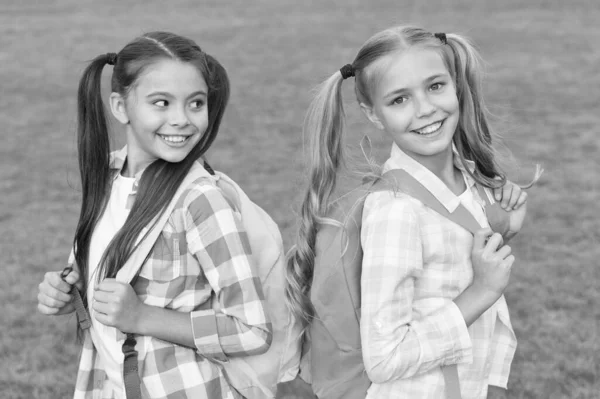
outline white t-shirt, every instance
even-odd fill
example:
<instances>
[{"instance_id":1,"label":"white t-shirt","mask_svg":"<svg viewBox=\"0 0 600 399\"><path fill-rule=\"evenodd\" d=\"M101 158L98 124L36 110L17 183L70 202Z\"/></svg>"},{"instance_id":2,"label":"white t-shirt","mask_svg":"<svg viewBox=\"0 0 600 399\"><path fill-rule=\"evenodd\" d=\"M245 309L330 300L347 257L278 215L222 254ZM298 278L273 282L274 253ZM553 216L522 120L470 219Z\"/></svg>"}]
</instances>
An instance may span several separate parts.
<instances>
[{"instance_id":1,"label":"white t-shirt","mask_svg":"<svg viewBox=\"0 0 600 399\"><path fill-rule=\"evenodd\" d=\"M132 190L135 178L124 177L119 174L113 181L110 198L105 210L96 227L92 236L90 247L89 260L88 290L87 294L88 306L92 323L90 330L92 341L98 352L99 358L108 378L104 388L105 393L114 398L125 398L122 373L123 355L121 347L116 340L116 329L102 324L95 319L92 304L94 289L98 283L97 276L99 263L109 243L123 225L129 213L126 207L128 197Z\"/></svg>"}]
</instances>

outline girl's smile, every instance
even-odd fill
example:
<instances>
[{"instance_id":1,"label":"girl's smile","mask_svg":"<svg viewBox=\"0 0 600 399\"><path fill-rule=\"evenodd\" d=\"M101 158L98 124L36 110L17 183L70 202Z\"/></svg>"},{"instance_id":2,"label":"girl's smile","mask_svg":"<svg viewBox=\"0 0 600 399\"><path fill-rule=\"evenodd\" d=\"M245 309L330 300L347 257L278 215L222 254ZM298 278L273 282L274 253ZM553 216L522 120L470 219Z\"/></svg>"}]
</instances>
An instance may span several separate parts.
<instances>
[{"instance_id":1,"label":"girl's smile","mask_svg":"<svg viewBox=\"0 0 600 399\"><path fill-rule=\"evenodd\" d=\"M443 120L432 123L418 129L414 129L411 131L420 135L430 137L441 131L441 128L445 120L444 118Z\"/></svg>"},{"instance_id":2,"label":"girl's smile","mask_svg":"<svg viewBox=\"0 0 600 399\"><path fill-rule=\"evenodd\" d=\"M166 144L175 148L179 148L185 146L186 144L192 136L190 135L186 136L180 135L165 135L158 133L158 136L162 138L165 142Z\"/></svg>"}]
</instances>

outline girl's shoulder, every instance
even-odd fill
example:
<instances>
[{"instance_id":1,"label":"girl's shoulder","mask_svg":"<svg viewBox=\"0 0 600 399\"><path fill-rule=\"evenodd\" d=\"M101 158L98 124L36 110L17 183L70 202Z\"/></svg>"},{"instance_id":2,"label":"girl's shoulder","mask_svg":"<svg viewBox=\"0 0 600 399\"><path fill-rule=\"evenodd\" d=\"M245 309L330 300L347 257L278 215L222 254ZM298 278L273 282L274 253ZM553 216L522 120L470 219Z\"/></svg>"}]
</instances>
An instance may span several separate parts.
<instances>
[{"instance_id":1,"label":"girl's shoulder","mask_svg":"<svg viewBox=\"0 0 600 399\"><path fill-rule=\"evenodd\" d=\"M363 211L363 220L370 217L376 217L380 216L387 217L391 217L394 215L402 215L404 218L412 216L417 218L424 205L420 201L409 195L401 191L382 190L384 191L375 191L368 194L365 200Z\"/></svg>"},{"instance_id":2,"label":"girl's shoulder","mask_svg":"<svg viewBox=\"0 0 600 399\"><path fill-rule=\"evenodd\" d=\"M176 208L184 209L189 213L194 215L205 214L212 214L221 210L233 208L230 201L219 186L216 177L206 172L202 166L198 164L190 171L190 175L186 181L181 193Z\"/></svg>"}]
</instances>

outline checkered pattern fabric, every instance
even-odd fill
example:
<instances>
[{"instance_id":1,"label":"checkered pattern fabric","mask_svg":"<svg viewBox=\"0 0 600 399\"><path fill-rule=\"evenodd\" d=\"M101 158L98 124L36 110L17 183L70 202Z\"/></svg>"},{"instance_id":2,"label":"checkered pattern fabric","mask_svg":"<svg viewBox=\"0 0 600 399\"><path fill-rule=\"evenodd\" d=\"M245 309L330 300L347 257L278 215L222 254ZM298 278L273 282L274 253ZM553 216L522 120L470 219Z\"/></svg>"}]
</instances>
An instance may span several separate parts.
<instances>
[{"instance_id":1,"label":"checkered pattern fabric","mask_svg":"<svg viewBox=\"0 0 600 399\"><path fill-rule=\"evenodd\" d=\"M488 385L506 386L511 364L516 347L516 340L510 321L504 296L468 328L461 313L453 301L472 281L473 274L470 256L473 240L472 234L424 205L419 201L404 194L381 191L370 194L365 201L361 234L361 242L364 251L362 269L361 337L366 370L373 382L368 392L368 398L407 398L436 399L445 397L444 379L441 370L442 366L457 364L463 399L481 399L486 397ZM455 164L462 170L468 190L460 196L454 195L432 172L409 157L394 145L391 157L384 166L384 172L393 169L404 169L422 183L451 212L462 202L483 227L488 225L479 195L473 181L455 158Z\"/></svg>"},{"instance_id":2,"label":"checkered pattern fabric","mask_svg":"<svg viewBox=\"0 0 600 399\"><path fill-rule=\"evenodd\" d=\"M147 336L137 337L138 365L142 387L142 397L151 399L210 398L238 398L242 397L228 383L219 363L227 361L228 356L245 356L263 352L271 343L271 325L265 310L264 295L250 258L250 246L238 212L232 209L208 174L206 178L197 179L182 195L142 268L134 288L140 299L147 305L157 306L190 314L196 348L188 348ZM74 399L103 399L113 397L100 358L86 330L77 378ZM126 148L113 154L111 167L115 173L119 173L125 160ZM126 336L115 329L115 339L121 346ZM137 182L131 195L136 195Z\"/></svg>"}]
</instances>

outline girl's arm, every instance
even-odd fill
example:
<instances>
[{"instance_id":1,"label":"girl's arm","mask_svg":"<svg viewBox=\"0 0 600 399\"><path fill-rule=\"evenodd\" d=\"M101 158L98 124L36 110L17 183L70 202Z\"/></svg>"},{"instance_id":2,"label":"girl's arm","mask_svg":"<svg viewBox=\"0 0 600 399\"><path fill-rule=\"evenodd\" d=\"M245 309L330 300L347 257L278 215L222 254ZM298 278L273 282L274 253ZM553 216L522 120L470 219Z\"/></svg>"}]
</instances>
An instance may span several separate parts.
<instances>
[{"instance_id":1,"label":"girl's arm","mask_svg":"<svg viewBox=\"0 0 600 399\"><path fill-rule=\"evenodd\" d=\"M266 305L261 283L251 259L251 248L239 214L234 211L218 189L213 186L201 185L186 198L188 202L187 228L186 238L189 252L195 255L214 293L219 310L215 311L213 306L204 307L191 313L192 329L194 333L194 343L199 352L205 356L215 355L244 356L267 352L272 340L272 328L266 309Z\"/></svg>"},{"instance_id":2,"label":"girl's arm","mask_svg":"<svg viewBox=\"0 0 600 399\"><path fill-rule=\"evenodd\" d=\"M224 360L229 356L244 356L263 353L269 348L272 337L271 325L266 310L261 284L250 259L251 251L246 233L243 229L239 216L231 208L218 189L208 185L199 185L186 196L186 239L189 252L196 256L213 291L219 310L215 311L209 300L191 313L186 313L142 304L130 286L106 279L99 287L103 294L99 298L100 302L111 302L113 307L122 307L117 317L105 317L107 306L103 303L98 316L102 323L115 326L123 331L151 336L171 342L195 348L204 356ZM192 290L181 295L195 295ZM114 305L119 297L121 305Z\"/></svg>"},{"instance_id":3,"label":"girl's arm","mask_svg":"<svg viewBox=\"0 0 600 399\"><path fill-rule=\"evenodd\" d=\"M381 193L369 195L366 201L361 234L362 247L364 252L361 282L361 336L364 362L368 376L374 383L383 383L397 379L410 377L444 365L466 363L472 361L472 345L465 320L458 306L450 300L441 308L418 319L413 319L413 304L415 279L423 269L421 234L417 216L409 198L393 198Z\"/></svg>"}]
</instances>

